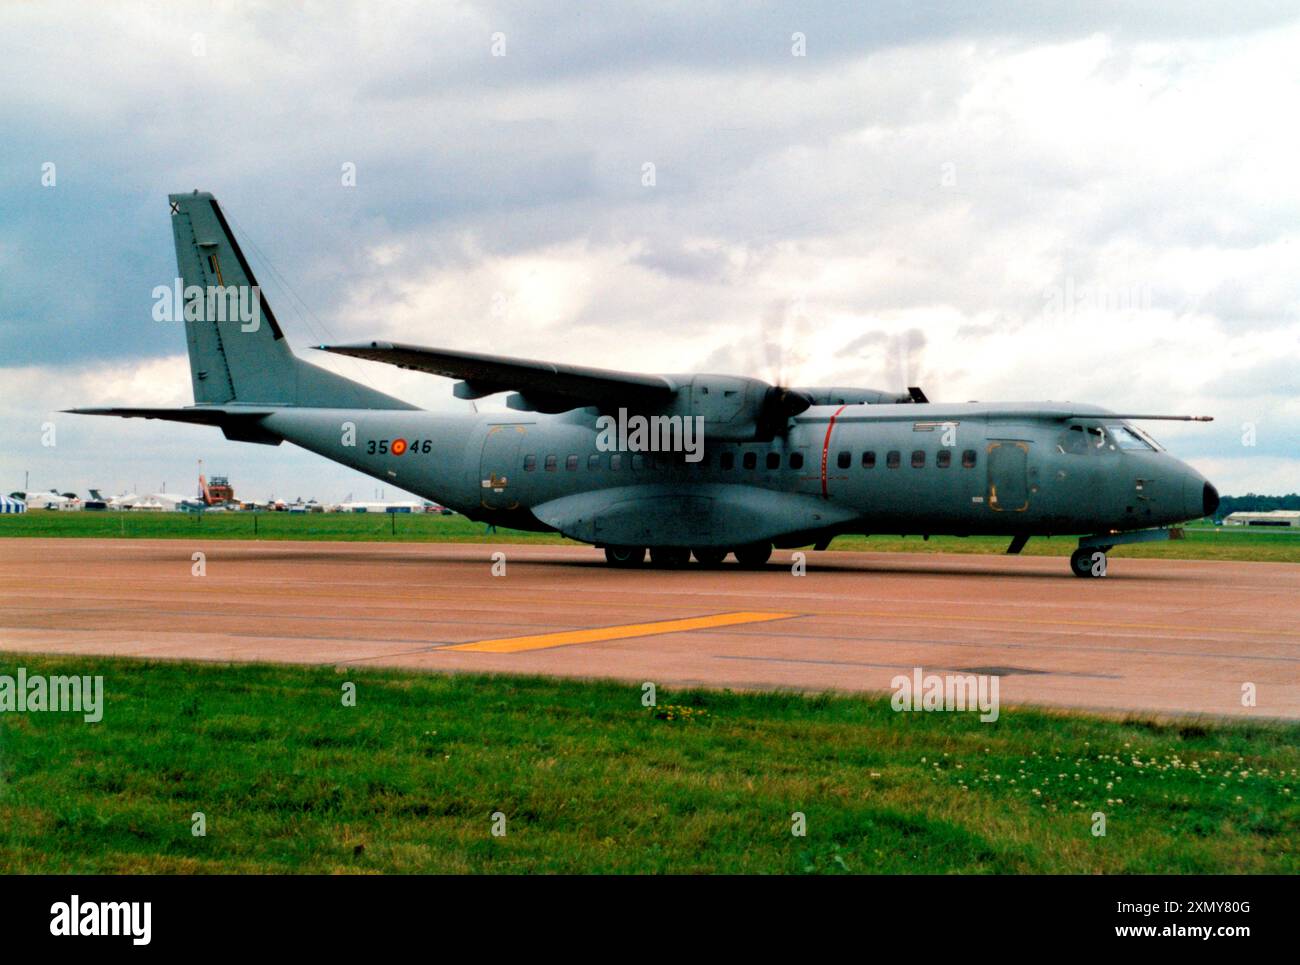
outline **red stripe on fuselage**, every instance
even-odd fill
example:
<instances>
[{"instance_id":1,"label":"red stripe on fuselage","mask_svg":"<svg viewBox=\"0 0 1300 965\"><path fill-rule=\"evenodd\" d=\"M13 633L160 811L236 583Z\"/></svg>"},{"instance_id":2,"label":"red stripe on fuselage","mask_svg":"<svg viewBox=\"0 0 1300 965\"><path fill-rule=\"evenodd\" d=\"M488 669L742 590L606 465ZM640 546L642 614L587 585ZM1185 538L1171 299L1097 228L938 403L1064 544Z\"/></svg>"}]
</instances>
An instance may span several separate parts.
<instances>
[{"instance_id":1,"label":"red stripe on fuselage","mask_svg":"<svg viewBox=\"0 0 1300 965\"><path fill-rule=\"evenodd\" d=\"M828 452L832 431L837 418L848 405L842 405L830 418L824 441L820 469L821 489L823 498L828 498Z\"/></svg>"}]
</instances>

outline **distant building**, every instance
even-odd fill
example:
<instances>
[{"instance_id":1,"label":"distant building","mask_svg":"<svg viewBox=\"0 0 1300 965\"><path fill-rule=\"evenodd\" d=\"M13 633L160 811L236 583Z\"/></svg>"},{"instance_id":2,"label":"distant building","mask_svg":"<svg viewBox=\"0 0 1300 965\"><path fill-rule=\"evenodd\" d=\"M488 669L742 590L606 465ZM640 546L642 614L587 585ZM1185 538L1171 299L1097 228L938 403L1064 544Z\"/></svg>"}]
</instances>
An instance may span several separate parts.
<instances>
[{"instance_id":1,"label":"distant building","mask_svg":"<svg viewBox=\"0 0 1300 965\"><path fill-rule=\"evenodd\" d=\"M349 513L421 513L438 511L434 504L424 501L347 501L332 507L332 511Z\"/></svg>"},{"instance_id":2,"label":"distant building","mask_svg":"<svg viewBox=\"0 0 1300 965\"><path fill-rule=\"evenodd\" d=\"M1300 527L1300 511L1292 510L1274 510L1261 512L1234 512L1224 518L1224 524L1231 526L1267 527Z\"/></svg>"},{"instance_id":3,"label":"distant building","mask_svg":"<svg viewBox=\"0 0 1300 965\"><path fill-rule=\"evenodd\" d=\"M73 495L60 493L51 490L43 492L31 491L26 493L24 500L28 509L67 510L79 510L81 506L80 501Z\"/></svg>"}]
</instances>

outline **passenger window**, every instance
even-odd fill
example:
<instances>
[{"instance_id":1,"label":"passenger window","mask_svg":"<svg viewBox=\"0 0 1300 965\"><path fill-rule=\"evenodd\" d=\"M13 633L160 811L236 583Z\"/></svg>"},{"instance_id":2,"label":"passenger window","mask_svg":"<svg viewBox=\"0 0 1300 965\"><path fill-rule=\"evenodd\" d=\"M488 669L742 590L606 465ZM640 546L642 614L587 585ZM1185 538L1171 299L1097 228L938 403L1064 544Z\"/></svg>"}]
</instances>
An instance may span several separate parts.
<instances>
[{"instance_id":1,"label":"passenger window","mask_svg":"<svg viewBox=\"0 0 1300 965\"><path fill-rule=\"evenodd\" d=\"M645 467L645 456L639 452L632 455L631 462L631 469L634 471L642 471Z\"/></svg>"},{"instance_id":2,"label":"passenger window","mask_svg":"<svg viewBox=\"0 0 1300 965\"><path fill-rule=\"evenodd\" d=\"M865 451L862 456L862 467L866 469L874 468L876 461L876 455L874 451Z\"/></svg>"},{"instance_id":3,"label":"passenger window","mask_svg":"<svg viewBox=\"0 0 1300 965\"><path fill-rule=\"evenodd\" d=\"M937 468L948 468L951 463L951 450L945 448L939 450L936 455L936 464Z\"/></svg>"},{"instance_id":4,"label":"passenger window","mask_svg":"<svg viewBox=\"0 0 1300 965\"><path fill-rule=\"evenodd\" d=\"M545 471L554 471L557 467L557 457L554 455L546 455L544 462L544 467Z\"/></svg>"},{"instance_id":5,"label":"passenger window","mask_svg":"<svg viewBox=\"0 0 1300 965\"><path fill-rule=\"evenodd\" d=\"M601 457L599 453L594 453L589 455L587 465L589 470L596 470L600 468L601 464Z\"/></svg>"},{"instance_id":6,"label":"passenger window","mask_svg":"<svg viewBox=\"0 0 1300 965\"><path fill-rule=\"evenodd\" d=\"M752 470L756 468L757 462L757 454L753 451L747 451L743 454L742 461L743 467L748 470Z\"/></svg>"},{"instance_id":7,"label":"passenger window","mask_svg":"<svg viewBox=\"0 0 1300 965\"><path fill-rule=\"evenodd\" d=\"M569 454L566 459L566 470L571 471L576 471L578 468L579 460L577 454Z\"/></svg>"},{"instance_id":8,"label":"passenger window","mask_svg":"<svg viewBox=\"0 0 1300 965\"><path fill-rule=\"evenodd\" d=\"M840 451L837 455L837 468L842 469L846 469L850 467L852 459L851 453L848 451Z\"/></svg>"},{"instance_id":9,"label":"passenger window","mask_svg":"<svg viewBox=\"0 0 1300 965\"><path fill-rule=\"evenodd\" d=\"M524 471L533 471L536 469L537 459L536 455L531 454L525 456L523 465Z\"/></svg>"},{"instance_id":10,"label":"passenger window","mask_svg":"<svg viewBox=\"0 0 1300 965\"><path fill-rule=\"evenodd\" d=\"M720 469L726 471L733 470L735 462L735 454L732 450L724 451L720 454Z\"/></svg>"},{"instance_id":11,"label":"passenger window","mask_svg":"<svg viewBox=\"0 0 1300 965\"><path fill-rule=\"evenodd\" d=\"M926 454L924 450L913 450L911 457L911 466L914 468L923 468L926 463Z\"/></svg>"},{"instance_id":12,"label":"passenger window","mask_svg":"<svg viewBox=\"0 0 1300 965\"><path fill-rule=\"evenodd\" d=\"M898 469L901 463L901 455L899 451L895 450L892 450L887 453L886 466L890 469Z\"/></svg>"},{"instance_id":13,"label":"passenger window","mask_svg":"<svg viewBox=\"0 0 1300 965\"><path fill-rule=\"evenodd\" d=\"M610 467L611 471L620 471L622 467L623 457L622 453L613 453L610 457Z\"/></svg>"},{"instance_id":14,"label":"passenger window","mask_svg":"<svg viewBox=\"0 0 1300 965\"><path fill-rule=\"evenodd\" d=\"M962 464L963 468L973 468L976 466L977 456L976 450L971 449L963 451L962 460Z\"/></svg>"},{"instance_id":15,"label":"passenger window","mask_svg":"<svg viewBox=\"0 0 1300 965\"><path fill-rule=\"evenodd\" d=\"M770 470L780 469L781 458L779 453L774 451L768 451L766 458L766 468Z\"/></svg>"},{"instance_id":16,"label":"passenger window","mask_svg":"<svg viewBox=\"0 0 1300 965\"><path fill-rule=\"evenodd\" d=\"M792 452L789 456L788 464L790 469L795 470L803 469L804 461L804 455L800 452Z\"/></svg>"}]
</instances>

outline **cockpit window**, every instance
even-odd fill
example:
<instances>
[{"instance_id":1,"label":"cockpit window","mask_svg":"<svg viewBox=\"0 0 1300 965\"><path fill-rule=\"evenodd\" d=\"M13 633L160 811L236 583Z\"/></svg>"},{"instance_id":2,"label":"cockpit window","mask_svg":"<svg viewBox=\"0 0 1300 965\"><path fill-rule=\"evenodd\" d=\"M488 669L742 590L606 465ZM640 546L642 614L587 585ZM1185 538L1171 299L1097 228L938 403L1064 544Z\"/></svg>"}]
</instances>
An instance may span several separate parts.
<instances>
[{"instance_id":1,"label":"cockpit window","mask_svg":"<svg viewBox=\"0 0 1300 965\"><path fill-rule=\"evenodd\" d=\"M1164 451L1164 447L1157 442L1151 435L1142 429L1136 426L1128 426L1129 431L1133 433L1148 444L1153 449L1157 451Z\"/></svg>"},{"instance_id":2,"label":"cockpit window","mask_svg":"<svg viewBox=\"0 0 1300 965\"><path fill-rule=\"evenodd\" d=\"M1075 424L1070 426L1063 434L1058 444L1060 451L1064 453L1083 454L1102 449L1107 445L1107 438L1101 426Z\"/></svg>"},{"instance_id":3,"label":"cockpit window","mask_svg":"<svg viewBox=\"0 0 1300 965\"><path fill-rule=\"evenodd\" d=\"M1110 444L1121 450L1153 450L1155 447L1127 426L1114 424L1106 426L1106 432L1109 437Z\"/></svg>"}]
</instances>

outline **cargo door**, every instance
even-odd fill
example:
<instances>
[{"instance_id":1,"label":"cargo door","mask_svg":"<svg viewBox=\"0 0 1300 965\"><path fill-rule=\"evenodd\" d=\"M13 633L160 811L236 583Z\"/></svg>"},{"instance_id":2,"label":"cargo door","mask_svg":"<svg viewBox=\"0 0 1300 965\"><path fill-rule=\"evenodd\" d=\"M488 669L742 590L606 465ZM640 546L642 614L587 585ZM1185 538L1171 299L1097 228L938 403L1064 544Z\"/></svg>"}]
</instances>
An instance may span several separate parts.
<instances>
[{"instance_id":1,"label":"cargo door","mask_svg":"<svg viewBox=\"0 0 1300 965\"><path fill-rule=\"evenodd\" d=\"M1027 510L1029 499L1028 468L1029 443L1021 441L995 441L989 444L987 462L988 484L988 505L993 511L1020 512Z\"/></svg>"},{"instance_id":2,"label":"cargo door","mask_svg":"<svg viewBox=\"0 0 1300 965\"><path fill-rule=\"evenodd\" d=\"M519 505L518 494L521 481L517 478L521 462L520 451L525 432L525 426L514 424L490 426L484 441L480 465L481 505L489 509L510 509Z\"/></svg>"}]
</instances>

